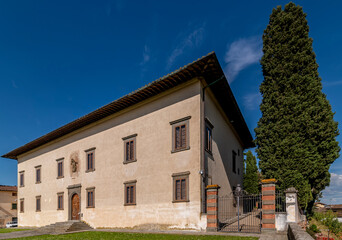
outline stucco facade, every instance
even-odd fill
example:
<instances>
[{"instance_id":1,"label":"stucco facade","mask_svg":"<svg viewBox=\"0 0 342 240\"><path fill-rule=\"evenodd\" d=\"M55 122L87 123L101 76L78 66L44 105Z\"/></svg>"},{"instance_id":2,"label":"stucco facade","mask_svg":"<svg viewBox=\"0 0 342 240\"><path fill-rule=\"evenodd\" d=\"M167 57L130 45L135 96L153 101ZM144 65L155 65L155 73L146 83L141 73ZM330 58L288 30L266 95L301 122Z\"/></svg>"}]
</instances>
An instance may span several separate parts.
<instances>
[{"instance_id":1,"label":"stucco facade","mask_svg":"<svg viewBox=\"0 0 342 240\"><path fill-rule=\"evenodd\" d=\"M73 195L78 194L80 219L95 227L133 228L156 225L167 229L172 228L205 230L206 226L205 198L205 188L207 184L219 184L224 192L230 191L238 183L242 183L242 152L247 145L230 121L220 102L216 99L215 92L209 88L205 91L207 83L203 76L193 77L155 95L101 119L69 132L53 140L45 141L37 147L32 147L28 152L26 144L22 153L17 154L19 148L15 150L18 163L18 198L24 207L18 213L19 226L43 226L48 224L70 220L74 206ZM183 122L187 132L185 136L187 146L175 152L175 124ZM212 126L212 152L205 151L205 127L208 120ZM126 139L134 136L134 161L126 161ZM178 178L186 183L179 194L186 194L186 198L179 202L175 197L177 191L175 186ZM134 204L127 204L128 195L125 189L127 184L135 185ZM89 171L87 156L88 149L94 152L93 170ZM231 172L233 150L237 153L236 166L237 172ZM63 176L58 176L58 164L63 161ZM91 207L89 207L89 191L93 192ZM217 61L215 56L209 55L209 60ZM58 196L62 196L63 203L61 208ZM37 169L40 169L40 175L37 181ZM11 151L7 156L14 156ZM38 208L37 199L40 199Z\"/></svg>"},{"instance_id":2,"label":"stucco facade","mask_svg":"<svg viewBox=\"0 0 342 240\"><path fill-rule=\"evenodd\" d=\"M1 186L0 184L0 228L5 227L6 223L14 221L18 220L17 219L17 188L14 186Z\"/></svg>"},{"instance_id":3,"label":"stucco facade","mask_svg":"<svg viewBox=\"0 0 342 240\"><path fill-rule=\"evenodd\" d=\"M230 120L226 117L211 91L205 91L206 96L204 102L205 120L210 122L212 126L213 146L212 155L205 150L205 154L208 170L208 185L217 184L220 186L219 196L226 195L232 192L233 188L238 184L242 185L243 167L243 152L244 150L242 144L239 139L237 134L230 124ZM234 170L233 168L233 154L236 153L236 165Z\"/></svg>"}]
</instances>

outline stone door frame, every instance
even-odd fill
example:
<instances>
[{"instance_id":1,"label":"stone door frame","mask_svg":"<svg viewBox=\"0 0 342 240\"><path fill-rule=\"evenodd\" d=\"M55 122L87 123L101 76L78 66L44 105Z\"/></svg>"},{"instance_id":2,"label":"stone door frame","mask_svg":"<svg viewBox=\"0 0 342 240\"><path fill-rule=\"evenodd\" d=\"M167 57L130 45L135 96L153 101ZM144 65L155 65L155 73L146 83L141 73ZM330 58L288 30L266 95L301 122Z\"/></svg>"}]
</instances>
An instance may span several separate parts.
<instances>
[{"instance_id":1,"label":"stone door frame","mask_svg":"<svg viewBox=\"0 0 342 240\"><path fill-rule=\"evenodd\" d=\"M68 220L72 220L72 198L74 194L77 194L79 198L79 204L80 214L81 212L81 186L82 188L81 184L74 184L76 185L71 185L67 187L68 191ZM80 221L81 219L81 213L80 215Z\"/></svg>"}]
</instances>

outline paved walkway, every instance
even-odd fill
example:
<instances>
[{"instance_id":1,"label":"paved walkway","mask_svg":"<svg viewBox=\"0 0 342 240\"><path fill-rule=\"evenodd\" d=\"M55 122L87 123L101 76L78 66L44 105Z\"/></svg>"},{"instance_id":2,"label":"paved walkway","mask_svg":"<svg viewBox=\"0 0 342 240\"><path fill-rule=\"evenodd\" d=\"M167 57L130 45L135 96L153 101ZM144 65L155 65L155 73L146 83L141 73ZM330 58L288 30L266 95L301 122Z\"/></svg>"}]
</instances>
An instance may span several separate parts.
<instances>
[{"instance_id":1,"label":"paved walkway","mask_svg":"<svg viewBox=\"0 0 342 240\"><path fill-rule=\"evenodd\" d=\"M95 229L91 231L114 232L139 233L145 233L166 234L170 234L193 235L213 235L230 236L253 237L257 237L261 240L288 240L286 232L270 232L258 234L246 233L238 233L216 232L204 232L184 230L142 230L110 229ZM43 235L44 234L35 230L29 230L27 231L20 231L8 233L4 233L0 234L0 239L6 239L26 237Z\"/></svg>"},{"instance_id":2,"label":"paved walkway","mask_svg":"<svg viewBox=\"0 0 342 240\"><path fill-rule=\"evenodd\" d=\"M19 231L8 233L1 233L0 235L0 239L5 239L18 238L25 237L36 236L43 235L43 233L40 233L35 230L29 230L25 231Z\"/></svg>"}]
</instances>

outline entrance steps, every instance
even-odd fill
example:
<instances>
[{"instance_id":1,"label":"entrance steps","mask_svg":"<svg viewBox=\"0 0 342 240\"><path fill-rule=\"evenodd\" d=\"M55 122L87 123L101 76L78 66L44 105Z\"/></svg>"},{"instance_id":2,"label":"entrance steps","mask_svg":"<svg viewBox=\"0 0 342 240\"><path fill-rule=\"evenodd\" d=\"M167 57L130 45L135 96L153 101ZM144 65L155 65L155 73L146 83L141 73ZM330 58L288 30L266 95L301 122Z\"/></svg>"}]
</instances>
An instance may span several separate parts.
<instances>
[{"instance_id":1,"label":"entrance steps","mask_svg":"<svg viewBox=\"0 0 342 240\"><path fill-rule=\"evenodd\" d=\"M94 229L91 227L86 223L81 221L75 220L69 220L71 221L61 222L56 222L56 223L45 226L38 229L36 230L40 233L47 234L59 234L72 232L83 231L88 231Z\"/></svg>"}]
</instances>

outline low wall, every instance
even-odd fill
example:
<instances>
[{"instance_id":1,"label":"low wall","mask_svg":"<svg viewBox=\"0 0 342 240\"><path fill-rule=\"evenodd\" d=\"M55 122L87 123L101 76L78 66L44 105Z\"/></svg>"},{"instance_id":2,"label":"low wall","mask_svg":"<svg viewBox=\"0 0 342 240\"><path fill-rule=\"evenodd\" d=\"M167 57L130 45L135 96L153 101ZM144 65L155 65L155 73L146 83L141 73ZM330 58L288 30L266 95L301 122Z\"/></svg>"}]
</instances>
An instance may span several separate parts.
<instances>
[{"instance_id":1,"label":"low wall","mask_svg":"<svg viewBox=\"0 0 342 240\"><path fill-rule=\"evenodd\" d=\"M296 223L288 223L288 239L291 240L315 240L305 231Z\"/></svg>"}]
</instances>

